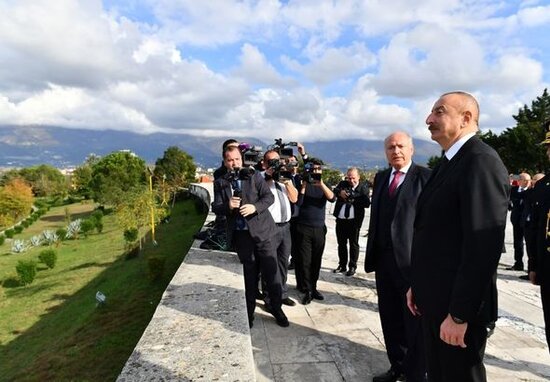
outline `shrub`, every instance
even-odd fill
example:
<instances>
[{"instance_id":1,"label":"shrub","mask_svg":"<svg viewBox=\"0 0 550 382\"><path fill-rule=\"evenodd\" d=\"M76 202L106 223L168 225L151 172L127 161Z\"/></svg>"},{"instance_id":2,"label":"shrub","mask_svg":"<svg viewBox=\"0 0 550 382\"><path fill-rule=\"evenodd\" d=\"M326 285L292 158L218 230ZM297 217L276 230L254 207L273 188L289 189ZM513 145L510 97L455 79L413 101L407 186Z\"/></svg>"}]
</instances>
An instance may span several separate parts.
<instances>
[{"instance_id":1,"label":"shrub","mask_svg":"<svg viewBox=\"0 0 550 382\"><path fill-rule=\"evenodd\" d=\"M57 254L55 250L51 249L47 249L40 252L39 257L40 262L44 263L48 268L52 269L55 267L57 260Z\"/></svg>"},{"instance_id":2,"label":"shrub","mask_svg":"<svg viewBox=\"0 0 550 382\"><path fill-rule=\"evenodd\" d=\"M42 233L44 240L48 245L51 245L58 242L59 240L59 236L52 230L44 230Z\"/></svg>"},{"instance_id":3,"label":"shrub","mask_svg":"<svg viewBox=\"0 0 550 382\"><path fill-rule=\"evenodd\" d=\"M19 261L16 267L16 271L19 277L20 282L24 285L31 284L34 280L36 276L37 270L37 263L31 259L26 261Z\"/></svg>"},{"instance_id":4,"label":"shrub","mask_svg":"<svg viewBox=\"0 0 550 382\"><path fill-rule=\"evenodd\" d=\"M129 228L131 229L126 229L123 234L124 238L124 239L128 244L131 243L135 242L138 238L138 234L139 232L137 228Z\"/></svg>"},{"instance_id":5,"label":"shrub","mask_svg":"<svg viewBox=\"0 0 550 382\"><path fill-rule=\"evenodd\" d=\"M14 230L10 228L10 229L5 230L4 233L7 238L13 238L14 234L15 234Z\"/></svg>"},{"instance_id":6,"label":"shrub","mask_svg":"<svg viewBox=\"0 0 550 382\"><path fill-rule=\"evenodd\" d=\"M0 234L0 245L3 245L5 241L5 236L2 234Z\"/></svg>"},{"instance_id":7,"label":"shrub","mask_svg":"<svg viewBox=\"0 0 550 382\"><path fill-rule=\"evenodd\" d=\"M41 246L44 242L44 237L41 235L35 235L30 238L31 245L35 247Z\"/></svg>"},{"instance_id":8,"label":"shrub","mask_svg":"<svg viewBox=\"0 0 550 382\"><path fill-rule=\"evenodd\" d=\"M160 279L164 271L165 261L166 263L166 258L163 256L150 256L152 257L148 257L147 261L148 265L148 271L149 279L152 281Z\"/></svg>"},{"instance_id":9,"label":"shrub","mask_svg":"<svg viewBox=\"0 0 550 382\"><path fill-rule=\"evenodd\" d=\"M23 231L23 227L22 225L18 225L13 228L13 229L16 234L18 234L22 232Z\"/></svg>"},{"instance_id":10,"label":"shrub","mask_svg":"<svg viewBox=\"0 0 550 382\"><path fill-rule=\"evenodd\" d=\"M104 215L103 211L98 209L99 210L95 210L91 215L91 218L95 219L97 221L102 221Z\"/></svg>"},{"instance_id":11,"label":"shrub","mask_svg":"<svg viewBox=\"0 0 550 382\"><path fill-rule=\"evenodd\" d=\"M96 221L95 227L97 232L98 233L102 233L104 226L102 221Z\"/></svg>"},{"instance_id":12,"label":"shrub","mask_svg":"<svg viewBox=\"0 0 550 382\"><path fill-rule=\"evenodd\" d=\"M29 221L28 220L24 220L21 222L21 226L25 228L28 228L29 224Z\"/></svg>"},{"instance_id":13,"label":"shrub","mask_svg":"<svg viewBox=\"0 0 550 382\"><path fill-rule=\"evenodd\" d=\"M95 227L95 222L90 219L86 219L81 222L80 228L80 232L86 237Z\"/></svg>"},{"instance_id":14,"label":"shrub","mask_svg":"<svg viewBox=\"0 0 550 382\"><path fill-rule=\"evenodd\" d=\"M56 234L60 240L64 240L65 239L67 234L67 230L64 228L58 228L55 233L57 233Z\"/></svg>"}]
</instances>

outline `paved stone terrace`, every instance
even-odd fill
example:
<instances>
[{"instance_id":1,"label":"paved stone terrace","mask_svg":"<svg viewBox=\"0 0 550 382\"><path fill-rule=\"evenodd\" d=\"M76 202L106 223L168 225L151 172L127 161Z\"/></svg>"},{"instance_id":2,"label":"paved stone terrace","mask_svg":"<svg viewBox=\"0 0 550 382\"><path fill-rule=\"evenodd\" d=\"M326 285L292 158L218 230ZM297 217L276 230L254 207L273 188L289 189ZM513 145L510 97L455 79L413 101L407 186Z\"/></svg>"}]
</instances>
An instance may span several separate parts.
<instances>
[{"instance_id":1,"label":"paved stone terrace","mask_svg":"<svg viewBox=\"0 0 550 382\"><path fill-rule=\"evenodd\" d=\"M383 339L377 308L377 298L373 273L368 275L362 270L370 209L367 211L360 240L361 250L359 271L353 278L331 272L338 264L337 247L335 233L335 220L327 209L327 241L318 288L325 296L325 301L314 301L305 307L298 302L300 295L296 289L293 271L288 272L291 297L299 303L295 307L283 307L290 321L290 327L284 328L277 326L273 318L261 310L262 302L257 303L256 319L251 334L257 381L328 381L370 381L375 374L386 371L389 367L384 348ZM499 306L499 319L493 336L489 339L485 358L489 381L550 381L550 354L546 345L539 289L529 283L518 278L523 272L508 271L504 268L513 264L512 232L510 223L507 228L506 243L507 252L503 254L498 272Z\"/></svg>"}]
</instances>

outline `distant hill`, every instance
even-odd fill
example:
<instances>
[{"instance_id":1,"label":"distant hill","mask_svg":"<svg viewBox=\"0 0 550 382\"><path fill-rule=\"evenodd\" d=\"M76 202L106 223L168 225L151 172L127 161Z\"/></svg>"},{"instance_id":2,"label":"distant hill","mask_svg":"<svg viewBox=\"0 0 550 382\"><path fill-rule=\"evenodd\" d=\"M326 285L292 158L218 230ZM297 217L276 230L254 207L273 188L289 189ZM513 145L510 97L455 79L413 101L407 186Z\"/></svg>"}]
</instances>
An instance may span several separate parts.
<instances>
[{"instance_id":1,"label":"distant hill","mask_svg":"<svg viewBox=\"0 0 550 382\"><path fill-rule=\"evenodd\" d=\"M21 127L7 126L0 126L0 167L25 167L45 163L61 168L80 165L90 153L105 155L113 151L128 149L133 151L147 162L152 163L162 156L165 149L174 145L191 154L197 164L205 168L217 167L221 160L221 145L226 138L199 137L180 134L167 134L159 133L144 135L123 131L104 130L106 131L30 126ZM343 140L327 142L303 142L309 155L322 159L333 168L344 169L350 166L355 166L364 169L387 166L382 141L374 140ZM430 156L440 154L439 146L429 141L415 140L415 162L425 164ZM261 146L265 149L275 141L263 142L254 138L236 137L240 141Z\"/></svg>"}]
</instances>

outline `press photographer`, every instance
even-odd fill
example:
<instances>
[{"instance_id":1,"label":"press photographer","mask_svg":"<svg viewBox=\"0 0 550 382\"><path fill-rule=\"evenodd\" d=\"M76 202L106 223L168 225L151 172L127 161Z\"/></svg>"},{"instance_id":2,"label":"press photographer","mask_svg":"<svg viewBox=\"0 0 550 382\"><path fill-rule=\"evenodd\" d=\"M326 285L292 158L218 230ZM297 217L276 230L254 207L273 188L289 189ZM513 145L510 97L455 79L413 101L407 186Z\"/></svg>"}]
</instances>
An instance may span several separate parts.
<instances>
[{"instance_id":1,"label":"press photographer","mask_svg":"<svg viewBox=\"0 0 550 382\"><path fill-rule=\"evenodd\" d=\"M360 177L358 168L349 168L346 174L346 179L338 184L333 190L337 198L335 209L333 214L336 218L336 233L338 245L339 266L332 272L337 273L344 273L348 276L353 276L356 271L359 254L359 234L365 213L364 209L370 207L369 190L367 182L360 183ZM348 250L347 245L349 241L349 265L348 262Z\"/></svg>"}]
</instances>

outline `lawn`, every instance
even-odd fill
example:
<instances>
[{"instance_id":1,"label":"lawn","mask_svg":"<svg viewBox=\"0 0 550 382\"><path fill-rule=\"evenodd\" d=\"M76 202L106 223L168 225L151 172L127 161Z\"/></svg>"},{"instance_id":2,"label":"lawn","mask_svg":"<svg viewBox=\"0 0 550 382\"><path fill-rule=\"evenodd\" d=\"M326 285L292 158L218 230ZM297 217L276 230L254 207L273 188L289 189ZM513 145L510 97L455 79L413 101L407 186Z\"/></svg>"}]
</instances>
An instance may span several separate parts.
<instances>
[{"instance_id":1,"label":"lawn","mask_svg":"<svg viewBox=\"0 0 550 382\"><path fill-rule=\"evenodd\" d=\"M166 286L181 263L193 240L193 235L203 224L205 216L196 212L193 199L176 203L169 223L158 225L156 233L157 247L147 241L141 254L134 258L126 259L122 233L111 214L104 216L104 231L100 234L94 233L85 238L62 242L58 248L58 264L51 271L42 264L34 283L25 287L0 288L0 381L22 380L37 381L52 380L107 381L116 379L151 317ZM54 229L65 226L65 206L52 209L38 221L14 238L27 238L46 229ZM15 264L22 259L35 259L44 247L33 249L23 254L9 254L10 244L6 243L0 247L0 280L15 274ZM159 280L151 281L148 276L147 258L152 255L166 257L165 271ZM72 218L87 216L93 209L92 205L73 204L69 207ZM107 295L106 305L97 307L95 298L97 290Z\"/></svg>"}]
</instances>

